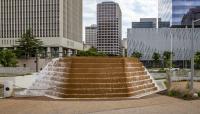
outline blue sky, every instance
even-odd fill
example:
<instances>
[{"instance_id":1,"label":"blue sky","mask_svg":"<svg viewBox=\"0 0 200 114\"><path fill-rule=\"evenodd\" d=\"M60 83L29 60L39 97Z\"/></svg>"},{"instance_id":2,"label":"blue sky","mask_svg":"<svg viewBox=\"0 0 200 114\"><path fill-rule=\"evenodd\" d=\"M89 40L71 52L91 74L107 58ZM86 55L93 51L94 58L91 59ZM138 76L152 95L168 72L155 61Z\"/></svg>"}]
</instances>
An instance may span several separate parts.
<instances>
[{"instance_id":1,"label":"blue sky","mask_svg":"<svg viewBox=\"0 0 200 114\"><path fill-rule=\"evenodd\" d=\"M127 37L126 32L128 27L129 29L131 26L131 22L135 21L139 21L139 18L148 18L157 17L157 0L83 0L83 28L85 28L85 26L88 26L92 24L96 24L96 4L101 2L104 1L114 1L118 3L119 3L120 7L122 11L122 23L123 21L122 28L122 32L123 38L125 38Z\"/></svg>"}]
</instances>

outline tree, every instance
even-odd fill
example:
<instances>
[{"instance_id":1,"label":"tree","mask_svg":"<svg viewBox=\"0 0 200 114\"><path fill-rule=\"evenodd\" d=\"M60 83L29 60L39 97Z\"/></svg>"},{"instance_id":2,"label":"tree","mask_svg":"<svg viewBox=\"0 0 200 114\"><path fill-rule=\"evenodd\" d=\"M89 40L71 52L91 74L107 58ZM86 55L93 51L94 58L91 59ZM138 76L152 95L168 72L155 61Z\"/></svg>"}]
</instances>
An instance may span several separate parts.
<instances>
[{"instance_id":1,"label":"tree","mask_svg":"<svg viewBox=\"0 0 200 114\"><path fill-rule=\"evenodd\" d=\"M170 67L170 63L171 55L172 53L168 51L166 51L163 53L164 67Z\"/></svg>"},{"instance_id":2,"label":"tree","mask_svg":"<svg viewBox=\"0 0 200 114\"><path fill-rule=\"evenodd\" d=\"M138 52L133 52L132 54L132 58L133 57L140 59L142 57L142 53Z\"/></svg>"},{"instance_id":3,"label":"tree","mask_svg":"<svg viewBox=\"0 0 200 114\"><path fill-rule=\"evenodd\" d=\"M16 52L18 56L21 56L19 57L23 56L27 59L32 56L37 56L35 55L43 49L41 48L43 43L38 39L35 38L32 33L30 29L26 31L27 32L23 34L21 38L22 39L20 39L17 41L19 45L15 47L17 47L17 48Z\"/></svg>"},{"instance_id":4,"label":"tree","mask_svg":"<svg viewBox=\"0 0 200 114\"><path fill-rule=\"evenodd\" d=\"M197 52L195 55L195 66L198 68L200 68L200 52Z\"/></svg>"},{"instance_id":5,"label":"tree","mask_svg":"<svg viewBox=\"0 0 200 114\"><path fill-rule=\"evenodd\" d=\"M155 66L159 64L160 60L160 56L161 57L159 53L154 52L152 58L154 62Z\"/></svg>"},{"instance_id":6,"label":"tree","mask_svg":"<svg viewBox=\"0 0 200 114\"><path fill-rule=\"evenodd\" d=\"M0 51L0 64L5 67L16 67L17 62L15 53L12 52L14 51L8 50L4 50Z\"/></svg>"}]
</instances>

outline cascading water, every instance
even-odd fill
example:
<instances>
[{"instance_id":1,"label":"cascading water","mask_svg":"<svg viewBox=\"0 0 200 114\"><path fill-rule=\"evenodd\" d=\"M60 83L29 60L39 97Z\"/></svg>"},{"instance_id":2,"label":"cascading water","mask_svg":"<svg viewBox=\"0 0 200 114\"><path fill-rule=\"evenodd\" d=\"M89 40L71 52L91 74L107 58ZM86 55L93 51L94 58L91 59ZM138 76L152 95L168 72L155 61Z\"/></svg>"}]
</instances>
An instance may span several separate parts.
<instances>
[{"instance_id":1,"label":"cascading water","mask_svg":"<svg viewBox=\"0 0 200 114\"><path fill-rule=\"evenodd\" d=\"M65 69L64 65L65 67L64 63L61 63L59 62L60 58L55 58L57 59L54 59L46 65L46 66L40 73L33 75L36 76L36 80L34 82L28 89L24 91L23 95L30 96L45 96L47 92L51 92L52 90L52 89L56 88L56 84L60 82L57 82L51 79L55 78L59 79L62 74L64 73L63 70ZM55 66L59 64L60 64L60 66Z\"/></svg>"}]
</instances>

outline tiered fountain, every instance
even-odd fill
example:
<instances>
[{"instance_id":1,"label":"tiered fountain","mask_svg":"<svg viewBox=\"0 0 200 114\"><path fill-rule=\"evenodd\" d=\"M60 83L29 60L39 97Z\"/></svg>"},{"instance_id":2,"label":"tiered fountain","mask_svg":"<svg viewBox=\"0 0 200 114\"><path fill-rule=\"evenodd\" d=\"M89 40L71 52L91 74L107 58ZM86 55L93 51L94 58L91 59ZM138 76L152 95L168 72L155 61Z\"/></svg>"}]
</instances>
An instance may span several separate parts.
<instances>
[{"instance_id":1,"label":"tiered fountain","mask_svg":"<svg viewBox=\"0 0 200 114\"><path fill-rule=\"evenodd\" d=\"M158 87L152 78L145 69L141 62L137 59L131 58L115 58L93 57L73 57L69 58L65 58L55 59L51 62L39 73L38 77L35 81L30 88L25 91L25 94L31 96L46 96L54 98L112 98L131 97L138 98L154 93L158 91Z\"/></svg>"}]
</instances>

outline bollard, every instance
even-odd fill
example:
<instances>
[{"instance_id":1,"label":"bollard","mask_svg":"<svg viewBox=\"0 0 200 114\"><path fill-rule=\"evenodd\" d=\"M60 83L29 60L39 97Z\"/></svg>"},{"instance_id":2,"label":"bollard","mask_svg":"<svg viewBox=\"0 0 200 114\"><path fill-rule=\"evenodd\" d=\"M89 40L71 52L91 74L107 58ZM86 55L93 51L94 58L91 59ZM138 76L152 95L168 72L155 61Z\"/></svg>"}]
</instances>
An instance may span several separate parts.
<instances>
[{"instance_id":1,"label":"bollard","mask_svg":"<svg viewBox=\"0 0 200 114\"><path fill-rule=\"evenodd\" d=\"M8 98L12 96L13 90L13 82L11 81L5 81L4 84L4 93L3 91L4 95L4 98Z\"/></svg>"}]
</instances>

